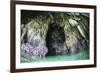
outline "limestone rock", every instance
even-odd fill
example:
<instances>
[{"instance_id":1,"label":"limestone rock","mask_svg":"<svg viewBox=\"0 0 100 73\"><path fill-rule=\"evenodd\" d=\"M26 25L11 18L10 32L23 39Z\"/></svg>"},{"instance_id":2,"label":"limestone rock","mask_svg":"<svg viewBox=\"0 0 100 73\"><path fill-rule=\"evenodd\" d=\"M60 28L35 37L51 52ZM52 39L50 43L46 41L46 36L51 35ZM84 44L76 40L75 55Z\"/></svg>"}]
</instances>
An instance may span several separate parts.
<instances>
[{"instance_id":1,"label":"limestone rock","mask_svg":"<svg viewBox=\"0 0 100 73\"><path fill-rule=\"evenodd\" d=\"M73 26L77 26L78 24L78 22L77 21L73 19L69 19L69 23Z\"/></svg>"}]
</instances>

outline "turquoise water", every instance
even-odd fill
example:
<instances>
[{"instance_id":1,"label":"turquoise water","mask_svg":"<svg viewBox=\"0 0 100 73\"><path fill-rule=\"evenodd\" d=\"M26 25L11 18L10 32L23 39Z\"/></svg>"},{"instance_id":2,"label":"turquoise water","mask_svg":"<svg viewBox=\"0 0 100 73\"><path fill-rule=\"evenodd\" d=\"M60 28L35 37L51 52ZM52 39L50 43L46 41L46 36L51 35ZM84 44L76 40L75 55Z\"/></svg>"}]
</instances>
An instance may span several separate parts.
<instances>
[{"instance_id":1,"label":"turquoise water","mask_svg":"<svg viewBox=\"0 0 100 73\"><path fill-rule=\"evenodd\" d=\"M21 58L21 63L25 63L29 62L27 63L34 62L46 62L59 61L67 61L80 60L85 60L89 59L89 51L85 50L81 52L76 54L69 55L65 55L53 56L49 56L45 58L36 58L38 59L34 58L30 59L30 60L26 58L22 57Z\"/></svg>"}]
</instances>

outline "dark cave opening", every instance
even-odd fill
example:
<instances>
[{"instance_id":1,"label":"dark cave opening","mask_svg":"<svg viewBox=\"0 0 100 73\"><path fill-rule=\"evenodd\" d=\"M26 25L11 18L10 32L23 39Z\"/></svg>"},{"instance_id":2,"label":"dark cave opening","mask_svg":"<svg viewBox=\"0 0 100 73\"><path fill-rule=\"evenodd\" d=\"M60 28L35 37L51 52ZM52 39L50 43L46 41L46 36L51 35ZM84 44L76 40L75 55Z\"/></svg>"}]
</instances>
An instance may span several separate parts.
<instances>
[{"instance_id":1,"label":"dark cave opening","mask_svg":"<svg viewBox=\"0 0 100 73\"><path fill-rule=\"evenodd\" d=\"M65 41L65 37L64 28L60 26L55 23L51 23L53 24L50 24L47 32L46 39L46 44L48 48L48 51L47 56L49 56L62 55L64 53L63 46Z\"/></svg>"}]
</instances>

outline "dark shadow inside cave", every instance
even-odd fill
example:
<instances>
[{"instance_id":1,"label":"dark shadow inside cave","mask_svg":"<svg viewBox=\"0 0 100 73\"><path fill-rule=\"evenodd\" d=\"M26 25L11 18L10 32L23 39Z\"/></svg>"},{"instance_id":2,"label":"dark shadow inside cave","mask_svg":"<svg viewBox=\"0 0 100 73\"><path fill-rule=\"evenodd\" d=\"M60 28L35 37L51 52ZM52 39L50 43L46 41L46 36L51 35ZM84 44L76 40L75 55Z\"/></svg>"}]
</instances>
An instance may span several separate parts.
<instances>
[{"instance_id":1,"label":"dark shadow inside cave","mask_svg":"<svg viewBox=\"0 0 100 73\"><path fill-rule=\"evenodd\" d=\"M50 24L47 32L46 39L46 44L48 48L48 51L47 56L61 55L64 53L63 46L65 41L65 37L64 28L60 26L55 23L51 23L53 24Z\"/></svg>"}]
</instances>

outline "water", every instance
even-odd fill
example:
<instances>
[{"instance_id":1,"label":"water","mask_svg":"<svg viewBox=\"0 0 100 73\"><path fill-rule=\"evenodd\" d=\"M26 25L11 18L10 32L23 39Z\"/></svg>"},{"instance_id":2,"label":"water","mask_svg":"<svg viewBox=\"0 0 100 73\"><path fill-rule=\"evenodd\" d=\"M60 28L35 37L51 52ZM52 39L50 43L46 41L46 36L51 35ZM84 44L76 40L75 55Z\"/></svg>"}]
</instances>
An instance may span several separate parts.
<instances>
[{"instance_id":1,"label":"water","mask_svg":"<svg viewBox=\"0 0 100 73\"><path fill-rule=\"evenodd\" d=\"M88 60L89 58L89 51L87 50L85 50L81 52L76 54L69 55L65 55L53 56L48 56L45 58L33 58L30 60L26 59L28 58L21 57L21 63L25 63L36 62L51 62L55 61L53 62L58 61L68 61L81 60Z\"/></svg>"}]
</instances>

